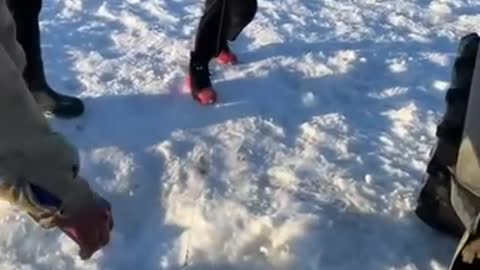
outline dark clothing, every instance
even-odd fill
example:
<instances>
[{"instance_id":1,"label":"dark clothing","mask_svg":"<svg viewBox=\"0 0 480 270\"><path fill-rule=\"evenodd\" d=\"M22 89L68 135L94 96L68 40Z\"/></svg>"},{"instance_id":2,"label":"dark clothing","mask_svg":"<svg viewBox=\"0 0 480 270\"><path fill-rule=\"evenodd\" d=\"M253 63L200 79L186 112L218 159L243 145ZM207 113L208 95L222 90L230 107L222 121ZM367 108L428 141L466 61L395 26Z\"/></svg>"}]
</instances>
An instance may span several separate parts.
<instances>
[{"instance_id":1,"label":"dark clothing","mask_svg":"<svg viewBox=\"0 0 480 270\"><path fill-rule=\"evenodd\" d=\"M24 78L29 85L35 81L46 81L44 71L41 50L39 22L39 16L42 5L42 0L9 0L9 7L14 18L17 29L17 39L25 53L27 61L27 65L24 72Z\"/></svg>"},{"instance_id":2,"label":"dark clothing","mask_svg":"<svg viewBox=\"0 0 480 270\"><path fill-rule=\"evenodd\" d=\"M427 168L425 184L421 190L416 211L417 216L430 226L448 234L458 237L462 236L449 268L451 270L480 269L480 168L479 164L480 142L480 126L478 121L480 96L480 58L477 52L480 44L480 37L474 33L466 36L461 39L453 68L451 83L446 95L447 108L442 120L437 129L437 144Z\"/></svg>"},{"instance_id":3,"label":"dark clothing","mask_svg":"<svg viewBox=\"0 0 480 270\"><path fill-rule=\"evenodd\" d=\"M461 141L464 128L464 124L466 115L466 110L470 91L477 52L477 48L479 43L480 38L475 34L469 34L461 39L458 49L457 56L455 60L452 72L451 85L447 92L446 97L447 110L441 122L438 127L437 132L438 137L445 140L454 145L458 148Z\"/></svg>"},{"instance_id":4,"label":"dark clothing","mask_svg":"<svg viewBox=\"0 0 480 270\"><path fill-rule=\"evenodd\" d=\"M451 200L453 207L465 226L466 230L457 248L450 270L480 269L480 166L479 162L480 144L480 127L478 119L480 112L480 56L476 52L477 56L473 66L471 86L468 92L468 98L466 112L463 125L464 127L461 143L458 152L457 163L453 174L452 181ZM478 49L480 37L473 33L468 39L471 42L464 42L469 46L473 56Z\"/></svg>"},{"instance_id":5,"label":"dark clothing","mask_svg":"<svg viewBox=\"0 0 480 270\"><path fill-rule=\"evenodd\" d=\"M201 19L199 24L195 43L194 54L194 58L202 62L207 62L219 54L222 49L226 49L227 45L227 41L234 41L245 27L252 21L257 11L257 0L206 0L205 11Z\"/></svg>"},{"instance_id":6,"label":"dark clothing","mask_svg":"<svg viewBox=\"0 0 480 270\"><path fill-rule=\"evenodd\" d=\"M446 95L446 110L436 132L438 141L427 166L425 183L419 195L416 213L426 224L441 231L456 237L461 237L466 228L454 210L450 199L451 195L451 183L452 173L457 165L458 153L463 135L467 110L478 47L480 39L476 34L470 34L462 38L459 44L457 53L452 70L451 84Z\"/></svg>"},{"instance_id":7,"label":"dark clothing","mask_svg":"<svg viewBox=\"0 0 480 270\"><path fill-rule=\"evenodd\" d=\"M22 48L25 53L27 64L23 73L23 76L27 85L35 100L44 111L50 112L59 117L76 117L82 114L84 110L83 102L77 98L60 94L53 90L47 82L43 64L41 46L41 37L39 25L39 17L42 6L42 0L9 0L8 5L14 19L16 28L16 37Z\"/></svg>"}]
</instances>

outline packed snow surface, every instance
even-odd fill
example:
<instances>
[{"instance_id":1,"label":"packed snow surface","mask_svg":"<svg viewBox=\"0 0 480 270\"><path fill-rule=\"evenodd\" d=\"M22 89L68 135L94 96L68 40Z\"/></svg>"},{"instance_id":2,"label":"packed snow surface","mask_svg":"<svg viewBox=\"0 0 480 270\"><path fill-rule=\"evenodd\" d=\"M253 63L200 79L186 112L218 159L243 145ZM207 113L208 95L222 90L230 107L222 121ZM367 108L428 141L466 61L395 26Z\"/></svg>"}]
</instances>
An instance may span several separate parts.
<instances>
[{"instance_id":1,"label":"packed snow surface","mask_svg":"<svg viewBox=\"0 0 480 270\"><path fill-rule=\"evenodd\" d=\"M85 263L78 258L76 244L56 230L44 231L26 216L6 204L2 204L0 224L0 270L52 270L56 269L121 270L191 269L199 270L355 270L445 270L457 243L453 240L438 234L417 220L413 213L436 127L444 108L444 94L449 85L451 68L459 39L480 26L480 1L468 0L259 0L259 9L255 19L232 46L241 62L238 66L221 67L212 62L213 82L219 93L219 104L210 107L198 106L182 89L189 53L203 5L201 0L44 0L41 24L46 71L52 86L62 92L82 97L86 103L86 115L74 120L49 119L53 127L63 133L78 146L82 159L82 172L94 188L112 203L115 222L112 243Z\"/></svg>"}]
</instances>

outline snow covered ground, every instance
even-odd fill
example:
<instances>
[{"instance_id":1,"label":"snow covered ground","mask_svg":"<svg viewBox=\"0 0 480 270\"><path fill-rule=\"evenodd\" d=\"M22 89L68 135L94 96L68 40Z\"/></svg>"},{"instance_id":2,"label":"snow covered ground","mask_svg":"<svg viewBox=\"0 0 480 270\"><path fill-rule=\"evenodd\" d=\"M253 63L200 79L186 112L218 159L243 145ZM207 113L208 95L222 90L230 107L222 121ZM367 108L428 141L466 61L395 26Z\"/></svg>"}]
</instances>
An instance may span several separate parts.
<instances>
[{"instance_id":1,"label":"snow covered ground","mask_svg":"<svg viewBox=\"0 0 480 270\"><path fill-rule=\"evenodd\" d=\"M215 85L219 92L220 102L216 107L200 107L181 91L189 50L202 7L201 0L45 0L42 18L45 63L50 83L61 91L83 97L88 108L84 117L70 121L51 119L52 125L67 135L81 149L83 173L97 190L112 202L116 226L111 244L86 263L78 260L76 245L57 231L43 231L26 217L3 205L0 223L0 266L1 270L60 269L142 270L173 269L218 270L244 269L353 270L440 270L446 267L457 243L432 231L416 219L412 213L437 122L444 108L443 100L458 39L480 25L480 2L472 0L260 0L257 18L233 46L242 62L239 66L224 68L212 64Z\"/></svg>"}]
</instances>

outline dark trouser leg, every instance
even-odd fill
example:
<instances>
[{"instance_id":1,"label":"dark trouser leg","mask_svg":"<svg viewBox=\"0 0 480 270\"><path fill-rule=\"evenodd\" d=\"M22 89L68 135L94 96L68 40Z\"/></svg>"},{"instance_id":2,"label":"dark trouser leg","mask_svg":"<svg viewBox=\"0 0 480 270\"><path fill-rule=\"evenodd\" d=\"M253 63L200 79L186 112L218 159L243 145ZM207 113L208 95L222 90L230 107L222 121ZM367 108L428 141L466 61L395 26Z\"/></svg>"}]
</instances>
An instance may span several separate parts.
<instances>
[{"instance_id":1,"label":"dark trouser leg","mask_svg":"<svg viewBox=\"0 0 480 270\"><path fill-rule=\"evenodd\" d=\"M252 21L257 9L257 4L256 0L206 0L205 11L199 23L196 37L194 50L191 52L189 70L191 82L191 91L194 99L201 89L208 89L212 91L208 64L210 60L218 55L223 50L228 49L227 40L231 41L235 40L242 30Z\"/></svg>"},{"instance_id":2,"label":"dark trouser leg","mask_svg":"<svg viewBox=\"0 0 480 270\"><path fill-rule=\"evenodd\" d=\"M457 162L458 151L462 137L466 114L468 100L479 40L480 40L476 34L464 36L460 42L459 47L452 72L451 85L446 96L447 109L437 130L438 142L428 165L425 185L422 189L418 201L418 206L416 210L417 216L429 225L441 231L458 237L462 234L465 228L452 207L450 199L451 193L451 171L453 171Z\"/></svg>"},{"instance_id":3,"label":"dark trouser leg","mask_svg":"<svg viewBox=\"0 0 480 270\"><path fill-rule=\"evenodd\" d=\"M40 44L40 32L38 22L39 18L39 14L41 10L42 0L10 0L9 5L14 17L17 29L17 39L24 50L26 55L27 63L24 73L25 80L29 83L33 81L45 81L45 77L43 67Z\"/></svg>"},{"instance_id":4,"label":"dark trouser leg","mask_svg":"<svg viewBox=\"0 0 480 270\"><path fill-rule=\"evenodd\" d=\"M217 55L226 45L227 41L234 41L245 27L251 22L255 15L257 10L257 4L256 0L206 0L205 12L200 21L196 38L194 52L198 61L208 61Z\"/></svg>"},{"instance_id":5,"label":"dark trouser leg","mask_svg":"<svg viewBox=\"0 0 480 270\"><path fill-rule=\"evenodd\" d=\"M462 38L460 42L452 73L451 86L448 90L446 97L447 109L442 121L439 125L437 131L437 136L455 145L457 150L461 142L470 90L477 52L480 38L475 34L471 34Z\"/></svg>"},{"instance_id":6,"label":"dark trouser leg","mask_svg":"<svg viewBox=\"0 0 480 270\"><path fill-rule=\"evenodd\" d=\"M226 40L225 29L226 25L228 0L208 0L206 2L205 11L200 21L198 26L193 54L193 58L192 60L204 63L208 61L217 55L220 49L219 44Z\"/></svg>"},{"instance_id":7,"label":"dark trouser leg","mask_svg":"<svg viewBox=\"0 0 480 270\"><path fill-rule=\"evenodd\" d=\"M240 1L231 1L228 11L229 11L229 17L228 26L226 29L226 39L230 41L234 41L243 30L254 18L257 11L257 0L246 0Z\"/></svg>"},{"instance_id":8,"label":"dark trouser leg","mask_svg":"<svg viewBox=\"0 0 480 270\"><path fill-rule=\"evenodd\" d=\"M24 73L24 77L32 94L37 102L42 108L45 111L51 112L55 115L61 117L75 117L81 115L85 109L80 99L63 95L57 93L49 86L45 75L42 57L41 46L41 37L39 25L39 16L42 5L42 0L9 0L9 8L11 9L17 28L17 39L25 52L27 63Z\"/></svg>"},{"instance_id":9,"label":"dark trouser leg","mask_svg":"<svg viewBox=\"0 0 480 270\"><path fill-rule=\"evenodd\" d=\"M204 104L212 104L216 98L215 90L211 87L210 74L208 64L211 59L219 55L220 52L228 50L227 40L233 41L240 33L252 20L257 10L257 4L256 0L206 0L205 11L199 23L195 43L195 47L190 56L190 60L189 69L191 94L195 100L199 101ZM200 98L201 92L208 93L209 98Z\"/></svg>"}]
</instances>

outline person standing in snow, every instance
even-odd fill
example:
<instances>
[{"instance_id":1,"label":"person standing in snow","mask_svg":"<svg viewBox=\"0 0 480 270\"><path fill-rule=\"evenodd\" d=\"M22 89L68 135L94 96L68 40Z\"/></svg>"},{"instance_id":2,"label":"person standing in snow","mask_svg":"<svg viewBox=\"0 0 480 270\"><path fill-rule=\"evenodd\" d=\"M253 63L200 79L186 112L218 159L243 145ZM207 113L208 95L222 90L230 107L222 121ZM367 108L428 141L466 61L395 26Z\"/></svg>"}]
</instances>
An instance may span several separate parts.
<instances>
[{"instance_id":1,"label":"person standing in snow","mask_svg":"<svg viewBox=\"0 0 480 270\"><path fill-rule=\"evenodd\" d=\"M39 16L42 6L42 0L7 0L8 5L13 16L16 25L17 33L16 37L25 52L27 61L25 70L23 76L31 93L44 112L49 112L58 117L68 118L80 116L84 111L84 103L79 99L71 96L63 95L53 90L49 85L46 79L42 58L39 22Z\"/></svg>"},{"instance_id":2,"label":"person standing in snow","mask_svg":"<svg viewBox=\"0 0 480 270\"><path fill-rule=\"evenodd\" d=\"M437 143L427 167L426 182L421 190L416 211L417 216L428 225L440 231L461 239L450 265L450 270L480 269L480 122L478 118L480 114L480 55L478 54L480 38L475 32L463 37L460 42L452 73L451 85L446 94L447 109L437 129Z\"/></svg>"},{"instance_id":3,"label":"person standing in snow","mask_svg":"<svg viewBox=\"0 0 480 270\"><path fill-rule=\"evenodd\" d=\"M210 60L216 58L218 63L223 64L237 64L237 58L228 45L228 41L234 41L242 31L253 19L257 10L257 0L206 0L205 10L198 26L194 49L190 54L189 73L187 77L186 83L194 99L201 104L206 105L215 103L217 98L216 92L212 86L210 79L209 64Z\"/></svg>"},{"instance_id":4,"label":"person standing in snow","mask_svg":"<svg viewBox=\"0 0 480 270\"><path fill-rule=\"evenodd\" d=\"M26 65L25 55L21 47L16 40L15 25L11 14L7 6L6 0L0 0L0 124L3 128L0 134L0 199L7 201L26 213L41 226L47 229L58 228L66 234L80 246L80 258L88 259L98 250L106 245L109 241L113 223L110 204L91 189L88 184L79 174L80 164L77 149L72 145L60 134L53 131L50 127L44 115L32 96L22 75Z\"/></svg>"}]
</instances>

